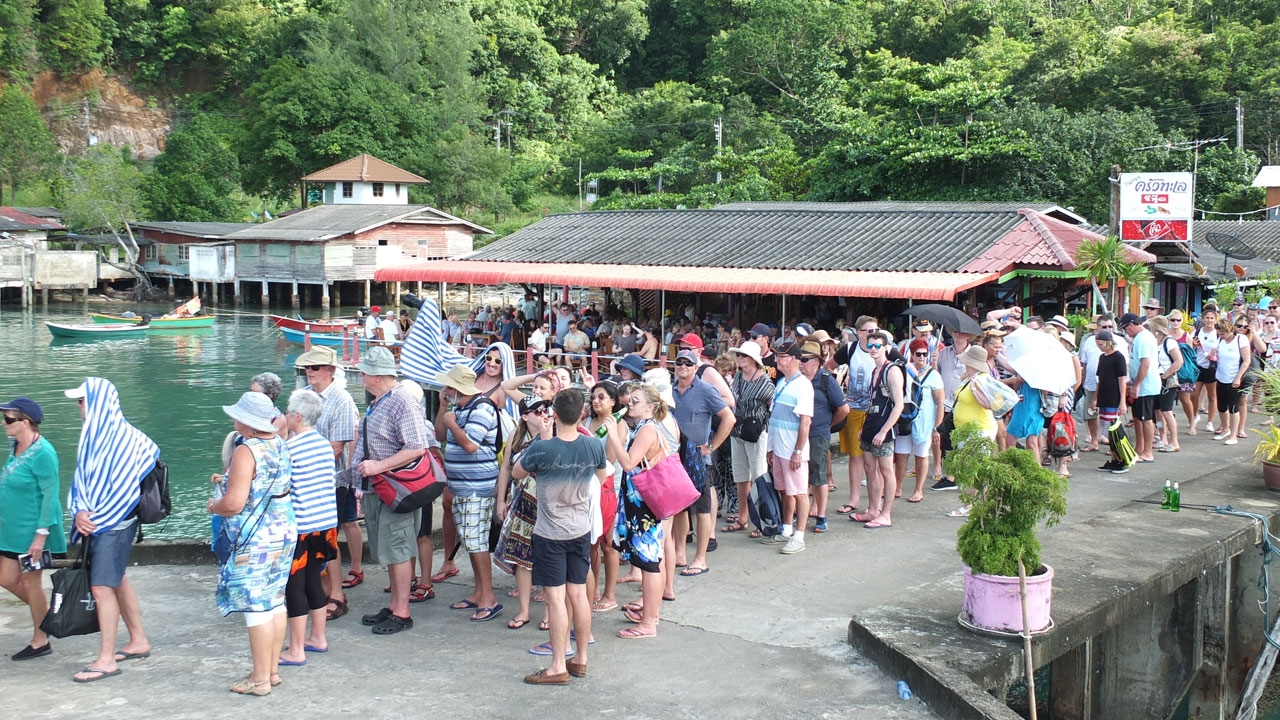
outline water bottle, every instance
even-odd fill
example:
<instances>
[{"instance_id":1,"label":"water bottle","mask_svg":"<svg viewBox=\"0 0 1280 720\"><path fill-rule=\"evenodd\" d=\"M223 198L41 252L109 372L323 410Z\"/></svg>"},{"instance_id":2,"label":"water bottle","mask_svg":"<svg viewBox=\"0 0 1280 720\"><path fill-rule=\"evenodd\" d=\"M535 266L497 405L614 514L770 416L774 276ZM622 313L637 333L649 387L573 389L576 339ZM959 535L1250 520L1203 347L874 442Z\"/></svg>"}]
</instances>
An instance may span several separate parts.
<instances>
[{"instance_id":1,"label":"water bottle","mask_svg":"<svg viewBox=\"0 0 1280 720\"><path fill-rule=\"evenodd\" d=\"M1172 499L1172 481L1167 478L1163 491L1163 500L1161 504L1161 508L1166 510L1171 509Z\"/></svg>"},{"instance_id":2,"label":"water bottle","mask_svg":"<svg viewBox=\"0 0 1280 720\"><path fill-rule=\"evenodd\" d=\"M1178 482L1174 481L1171 496L1171 510L1174 512L1180 512L1180 491Z\"/></svg>"},{"instance_id":3,"label":"water bottle","mask_svg":"<svg viewBox=\"0 0 1280 720\"><path fill-rule=\"evenodd\" d=\"M897 690L899 695L902 700L908 700L912 699L912 693L906 681L900 679L897 683Z\"/></svg>"}]
</instances>

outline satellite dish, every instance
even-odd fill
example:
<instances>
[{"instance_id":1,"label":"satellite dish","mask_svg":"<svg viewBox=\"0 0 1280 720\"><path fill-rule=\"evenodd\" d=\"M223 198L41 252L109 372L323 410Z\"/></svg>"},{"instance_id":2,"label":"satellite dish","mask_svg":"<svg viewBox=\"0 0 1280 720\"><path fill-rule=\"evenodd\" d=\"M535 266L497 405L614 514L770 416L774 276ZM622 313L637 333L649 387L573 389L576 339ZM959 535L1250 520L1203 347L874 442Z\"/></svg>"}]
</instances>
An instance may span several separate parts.
<instances>
[{"instance_id":1,"label":"satellite dish","mask_svg":"<svg viewBox=\"0 0 1280 720\"><path fill-rule=\"evenodd\" d=\"M1246 269L1242 266L1238 264L1233 264L1232 268L1237 277L1243 279L1246 273Z\"/></svg>"},{"instance_id":2,"label":"satellite dish","mask_svg":"<svg viewBox=\"0 0 1280 720\"><path fill-rule=\"evenodd\" d=\"M1193 261L1192 266L1196 273L1200 276L1205 276L1207 272L1206 268L1198 262Z\"/></svg>"},{"instance_id":3,"label":"satellite dish","mask_svg":"<svg viewBox=\"0 0 1280 720\"><path fill-rule=\"evenodd\" d=\"M1211 232L1205 235L1206 241L1215 249L1227 257L1248 260L1256 257L1256 252L1248 245L1239 239L1239 235L1223 233Z\"/></svg>"}]
</instances>

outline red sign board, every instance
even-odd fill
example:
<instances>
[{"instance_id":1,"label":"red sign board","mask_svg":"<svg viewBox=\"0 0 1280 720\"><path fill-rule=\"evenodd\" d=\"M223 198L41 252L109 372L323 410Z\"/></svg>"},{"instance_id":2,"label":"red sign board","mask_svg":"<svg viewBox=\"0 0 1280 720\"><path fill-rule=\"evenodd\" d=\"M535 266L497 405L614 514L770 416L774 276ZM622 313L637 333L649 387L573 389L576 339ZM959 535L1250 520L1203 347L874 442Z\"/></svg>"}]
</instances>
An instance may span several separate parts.
<instances>
[{"instance_id":1,"label":"red sign board","mask_svg":"<svg viewBox=\"0 0 1280 720\"><path fill-rule=\"evenodd\" d=\"M1174 220L1154 219L1152 220L1123 220L1121 224L1121 239L1131 241L1141 241L1166 240L1186 241L1188 237L1188 220Z\"/></svg>"}]
</instances>

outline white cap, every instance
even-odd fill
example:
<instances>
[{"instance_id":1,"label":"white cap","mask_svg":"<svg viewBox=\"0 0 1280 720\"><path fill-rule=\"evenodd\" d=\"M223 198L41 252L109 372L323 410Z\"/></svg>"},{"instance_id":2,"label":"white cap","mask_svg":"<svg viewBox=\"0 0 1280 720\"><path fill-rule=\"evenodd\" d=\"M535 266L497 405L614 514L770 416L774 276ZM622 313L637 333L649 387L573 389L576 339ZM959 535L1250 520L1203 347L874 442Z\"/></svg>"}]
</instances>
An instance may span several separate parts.
<instances>
[{"instance_id":1,"label":"white cap","mask_svg":"<svg viewBox=\"0 0 1280 720\"><path fill-rule=\"evenodd\" d=\"M69 398L75 399L79 399L87 397L87 387L86 383L82 383L81 385L73 389L64 390L64 395Z\"/></svg>"}]
</instances>

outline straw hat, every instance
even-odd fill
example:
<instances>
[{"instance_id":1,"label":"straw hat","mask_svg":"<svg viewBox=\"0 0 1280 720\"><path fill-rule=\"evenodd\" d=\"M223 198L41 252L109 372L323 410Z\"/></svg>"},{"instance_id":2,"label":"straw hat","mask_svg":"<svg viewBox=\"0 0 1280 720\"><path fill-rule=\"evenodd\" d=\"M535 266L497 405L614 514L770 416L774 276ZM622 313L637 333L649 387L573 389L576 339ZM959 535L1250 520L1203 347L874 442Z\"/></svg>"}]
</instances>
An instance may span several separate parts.
<instances>
[{"instance_id":1,"label":"straw hat","mask_svg":"<svg viewBox=\"0 0 1280 720\"><path fill-rule=\"evenodd\" d=\"M448 372L437 374L436 382L456 390L461 394L467 396L478 395L481 391L475 386L476 375L474 370L464 364L454 365Z\"/></svg>"},{"instance_id":2,"label":"straw hat","mask_svg":"<svg viewBox=\"0 0 1280 720\"><path fill-rule=\"evenodd\" d=\"M1055 315L1046 323L1049 325L1055 326L1062 330L1069 330L1070 326L1069 321L1062 315Z\"/></svg>"},{"instance_id":3,"label":"straw hat","mask_svg":"<svg viewBox=\"0 0 1280 720\"><path fill-rule=\"evenodd\" d=\"M810 335L807 339L814 342L818 342L819 344L831 342L832 343L837 342L824 330L819 329Z\"/></svg>"},{"instance_id":4,"label":"straw hat","mask_svg":"<svg viewBox=\"0 0 1280 720\"><path fill-rule=\"evenodd\" d=\"M664 402L670 408L675 406L674 397L672 391L671 375L667 370L660 368L654 368L645 372L642 379L644 383L654 386L658 390L661 397Z\"/></svg>"},{"instance_id":5,"label":"straw hat","mask_svg":"<svg viewBox=\"0 0 1280 720\"><path fill-rule=\"evenodd\" d=\"M1170 323L1167 317L1161 316L1155 316L1147 321L1148 329L1155 333L1166 335L1170 335Z\"/></svg>"},{"instance_id":6,"label":"straw hat","mask_svg":"<svg viewBox=\"0 0 1280 720\"><path fill-rule=\"evenodd\" d=\"M988 352L983 348L976 345L970 345L960 356L960 360L966 367L982 371L988 370Z\"/></svg>"},{"instance_id":7,"label":"straw hat","mask_svg":"<svg viewBox=\"0 0 1280 720\"><path fill-rule=\"evenodd\" d=\"M295 367L299 368L303 368L311 366L338 366L338 360L336 352L332 347L318 345L314 345L311 349L299 356L295 362Z\"/></svg>"},{"instance_id":8,"label":"straw hat","mask_svg":"<svg viewBox=\"0 0 1280 720\"><path fill-rule=\"evenodd\" d=\"M354 366L356 370L366 375L379 376L394 376L398 373L393 355L387 348L378 346L370 349L363 359Z\"/></svg>"},{"instance_id":9,"label":"straw hat","mask_svg":"<svg viewBox=\"0 0 1280 720\"><path fill-rule=\"evenodd\" d=\"M257 392L245 392L235 405L223 406L223 411L234 420L260 432L275 433L277 429L272 422L278 411L265 394Z\"/></svg>"},{"instance_id":10,"label":"straw hat","mask_svg":"<svg viewBox=\"0 0 1280 720\"><path fill-rule=\"evenodd\" d=\"M729 353L744 355L752 359L758 366L763 367L760 346L753 341L745 341L738 347L729 349Z\"/></svg>"}]
</instances>

